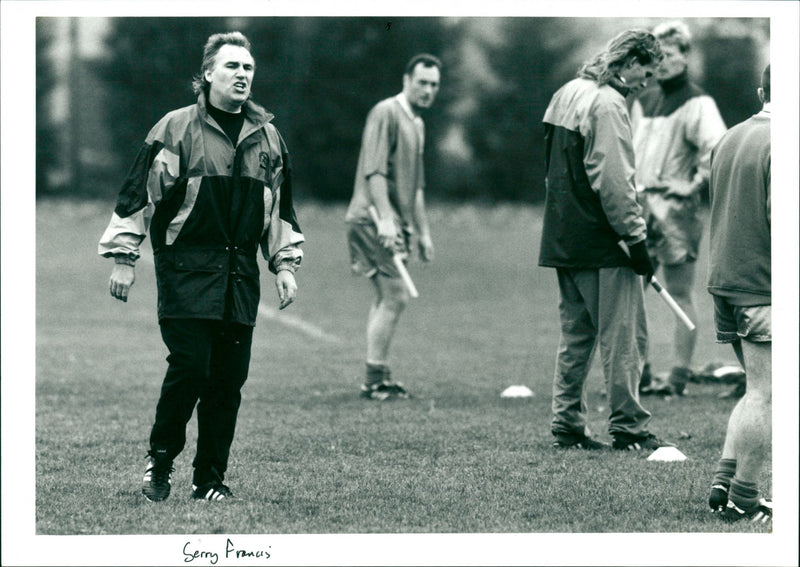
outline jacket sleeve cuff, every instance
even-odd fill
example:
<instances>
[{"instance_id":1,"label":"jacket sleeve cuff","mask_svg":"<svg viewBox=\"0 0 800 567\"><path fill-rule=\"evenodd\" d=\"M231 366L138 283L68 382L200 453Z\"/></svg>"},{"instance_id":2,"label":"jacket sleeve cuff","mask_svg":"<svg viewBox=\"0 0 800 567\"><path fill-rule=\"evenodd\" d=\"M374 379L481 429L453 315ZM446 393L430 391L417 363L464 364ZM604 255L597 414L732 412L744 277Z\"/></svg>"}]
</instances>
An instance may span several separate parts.
<instances>
[{"instance_id":1,"label":"jacket sleeve cuff","mask_svg":"<svg viewBox=\"0 0 800 567\"><path fill-rule=\"evenodd\" d=\"M124 254L119 254L114 256L115 264L120 264L127 265L133 267L135 266L135 260L130 255Z\"/></svg>"},{"instance_id":2,"label":"jacket sleeve cuff","mask_svg":"<svg viewBox=\"0 0 800 567\"><path fill-rule=\"evenodd\" d=\"M275 273L285 270L295 273L299 268L301 260L299 257L295 258L287 257L278 262L275 266Z\"/></svg>"}]
</instances>

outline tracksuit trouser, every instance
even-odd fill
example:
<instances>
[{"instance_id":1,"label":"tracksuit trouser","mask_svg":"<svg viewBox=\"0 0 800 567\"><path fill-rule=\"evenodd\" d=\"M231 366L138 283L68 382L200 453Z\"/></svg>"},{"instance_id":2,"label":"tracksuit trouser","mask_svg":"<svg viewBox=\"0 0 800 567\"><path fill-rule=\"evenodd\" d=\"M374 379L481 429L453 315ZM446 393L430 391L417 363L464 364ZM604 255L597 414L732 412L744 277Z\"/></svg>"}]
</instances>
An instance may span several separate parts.
<instances>
[{"instance_id":1,"label":"tracksuit trouser","mask_svg":"<svg viewBox=\"0 0 800 567\"><path fill-rule=\"evenodd\" d=\"M240 391L247 378L250 359L253 327L235 323L202 319L161 319L160 324L162 337L169 351L167 371L163 382L150 437L150 454L155 458L171 461L183 450L186 440L186 426L197 406L198 435L196 455L193 462L194 470L193 483L199 486L209 482L222 481L227 467L230 447L232 443L241 399Z\"/></svg>"},{"instance_id":2,"label":"tracksuit trouser","mask_svg":"<svg viewBox=\"0 0 800 567\"><path fill-rule=\"evenodd\" d=\"M646 427L651 415L640 403L638 390L646 354L647 336L638 331L646 326L642 279L628 267L577 269L557 268L560 297L561 338L557 356L553 392L551 429L553 433L585 434L587 408L585 382L596 346L599 350L610 406L608 428L609 434L647 435Z\"/></svg>"}]
</instances>

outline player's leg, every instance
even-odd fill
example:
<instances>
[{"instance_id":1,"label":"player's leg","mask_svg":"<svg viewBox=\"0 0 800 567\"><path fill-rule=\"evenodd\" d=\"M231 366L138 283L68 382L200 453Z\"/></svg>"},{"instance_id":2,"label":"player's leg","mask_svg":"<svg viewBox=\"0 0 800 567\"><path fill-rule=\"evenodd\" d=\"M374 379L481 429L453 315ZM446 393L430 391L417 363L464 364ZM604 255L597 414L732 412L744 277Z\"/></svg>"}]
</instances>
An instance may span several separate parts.
<instances>
[{"instance_id":1,"label":"player's leg","mask_svg":"<svg viewBox=\"0 0 800 567\"><path fill-rule=\"evenodd\" d=\"M591 440L586 440L586 403L584 387L594 349L596 338L596 325L592 310L596 308L597 270L573 270L558 268L557 273L560 297L559 306L561 333L556 362L553 387L551 431L556 438L554 446L561 447L585 445L580 448L595 448Z\"/></svg>"},{"instance_id":2,"label":"player's leg","mask_svg":"<svg viewBox=\"0 0 800 567\"><path fill-rule=\"evenodd\" d=\"M729 501L740 509L746 511L751 510L758 505L759 497L757 486L758 477L769 455L771 448L771 343L743 340L742 345L747 374L747 390L744 396L737 404L738 411L732 415L729 425L729 435L732 439L733 448L736 458L736 471L730 486Z\"/></svg>"},{"instance_id":3,"label":"player's leg","mask_svg":"<svg viewBox=\"0 0 800 567\"><path fill-rule=\"evenodd\" d=\"M638 389L646 351L646 345L637 331L642 324L641 319L645 317L642 280L630 268L603 268L599 270L598 324L598 343L603 370L609 394L610 413L608 430L614 439L614 447L621 448L637 443L650 443L647 425L651 415L640 403Z\"/></svg>"},{"instance_id":4,"label":"player's leg","mask_svg":"<svg viewBox=\"0 0 800 567\"><path fill-rule=\"evenodd\" d=\"M387 364L391 342L401 315L407 305L409 298L408 292L400 278L388 277L377 273L371 280L376 291L375 300L370 310L367 328L367 362L374 364Z\"/></svg>"},{"instance_id":5,"label":"player's leg","mask_svg":"<svg viewBox=\"0 0 800 567\"><path fill-rule=\"evenodd\" d=\"M676 316L673 338L673 367L671 371L669 381L674 393L682 395L691 373L690 367L696 344L697 329L689 330ZM693 260L677 264L664 265L662 270L664 285L678 304L692 321L697 321L694 299L694 291L696 264Z\"/></svg>"},{"instance_id":6,"label":"player's leg","mask_svg":"<svg viewBox=\"0 0 800 567\"><path fill-rule=\"evenodd\" d=\"M401 384L391 381L388 362L391 345L399 320L409 300L409 294L400 277L390 277L377 272L370 280L375 291L375 298L369 312L366 333L367 351L366 356L367 372L365 384L362 388L362 396L374 399L386 399L390 397L409 397Z\"/></svg>"},{"instance_id":7,"label":"player's leg","mask_svg":"<svg viewBox=\"0 0 800 567\"><path fill-rule=\"evenodd\" d=\"M198 398L202 382L208 378L211 342L207 321L187 319L161 319L160 324L162 338L169 351L167 359L169 365L162 385L154 422L150 436L149 460L143 482L143 494L151 501L166 500L170 491L170 477L173 459L183 450L186 438L186 425L191 417Z\"/></svg>"},{"instance_id":8,"label":"player's leg","mask_svg":"<svg viewBox=\"0 0 800 567\"><path fill-rule=\"evenodd\" d=\"M711 484L708 502L713 511L724 511L727 505L731 481L736 471L737 466L732 425L737 423L741 404L737 403L733 409L728 421L725 440L721 456L716 466ZM738 334L738 328L733 308L723 297L713 296L716 339L718 343L730 343L739 362L744 367L742 352L741 339Z\"/></svg>"},{"instance_id":9,"label":"player's leg","mask_svg":"<svg viewBox=\"0 0 800 567\"><path fill-rule=\"evenodd\" d=\"M253 327L234 323L228 324L215 322L209 376L201 388L197 409L198 431L197 452L193 464L194 468L193 481L195 498L220 499L231 496L230 491L222 484L227 468L230 448L233 440L241 398L241 389L247 379L250 361Z\"/></svg>"}]
</instances>

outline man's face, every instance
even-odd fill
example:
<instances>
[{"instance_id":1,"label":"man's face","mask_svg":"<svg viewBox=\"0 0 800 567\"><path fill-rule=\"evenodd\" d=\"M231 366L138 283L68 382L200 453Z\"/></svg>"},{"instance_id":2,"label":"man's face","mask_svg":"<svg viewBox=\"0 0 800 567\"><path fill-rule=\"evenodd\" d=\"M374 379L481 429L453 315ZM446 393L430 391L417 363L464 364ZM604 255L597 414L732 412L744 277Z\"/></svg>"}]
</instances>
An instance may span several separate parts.
<instances>
[{"instance_id":1,"label":"man's face","mask_svg":"<svg viewBox=\"0 0 800 567\"><path fill-rule=\"evenodd\" d=\"M664 57L657 71L657 78L660 80L667 80L679 75L685 71L687 67L687 61L685 55L680 50L678 46L669 44L662 44L661 49Z\"/></svg>"},{"instance_id":2,"label":"man's face","mask_svg":"<svg viewBox=\"0 0 800 567\"><path fill-rule=\"evenodd\" d=\"M423 63L418 63L413 69L411 75L404 75L403 82L404 86L403 91L411 106L417 110L426 109L431 107L439 90L440 72L437 66L425 67Z\"/></svg>"},{"instance_id":3,"label":"man's face","mask_svg":"<svg viewBox=\"0 0 800 567\"><path fill-rule=\"evenodd\" d=\"M656 71L657 63L652 63L643 65L633 58L622 69L618 75L623 78L627 87L629 88L631 93L635 94L646 87L648 79L653 76Z\"/></svg>"},{"instance_id":4,"label":"man's face","mask_svg":"<svg viewBox=\"0 0 800 567\"><path fill-rule=\"evenodd\" d=\"M248 50L243 47L229 44L224 44L215 55L213 67L205 72L205 79L210 83L209 98L212 105L229 112L237 112L249 97L254 73L254 61Z\"/></svg>"}]
</instances>

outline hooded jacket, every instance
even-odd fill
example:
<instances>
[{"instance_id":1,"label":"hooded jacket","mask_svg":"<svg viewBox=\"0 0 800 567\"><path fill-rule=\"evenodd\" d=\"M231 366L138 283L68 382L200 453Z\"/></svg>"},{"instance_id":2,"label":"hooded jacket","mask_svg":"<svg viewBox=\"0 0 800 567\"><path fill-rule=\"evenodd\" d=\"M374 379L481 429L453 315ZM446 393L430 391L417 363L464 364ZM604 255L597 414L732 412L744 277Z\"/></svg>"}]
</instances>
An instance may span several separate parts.
<instances>
[{"instance_id":1,"label":"hooded jacket","mask_svg":"<svg viewBox=\"0 0 800 567\"><path fill-rule=\"evenodd\" d=\"M288 151L280 134L270 122L274 116L249 100L242 108L246 118L235 146L207 111L205 96L201 94L196 104L167 113L150 131L123 184L112 218L98 245L98 254L107 257L122 255L136 261L140 256L139 246L150 230L157 280L159 318L197 318L225 320L254 326L260 295L259 270L256 255L259 246L272 272L299 267L303 254L298 245L305 240L299 227L293 207L291 166Z\"/></svg>"},{"instance_id":2,"label":"hooded jacket","mask_svg":"<svg viewBox=\"0 0 800 567\"><path fill-rule=\"evenodd\" d=\"M546 152L546 193L539 266L580 269L631 266L630 261L618 244L621 239L631 245L646 239L646 227L634 187L634 160L629 116L623 95L610 85L600 85L592 79L576 78L560 88L552 98L544 116Z\"/></svg>"}]
</instances>

